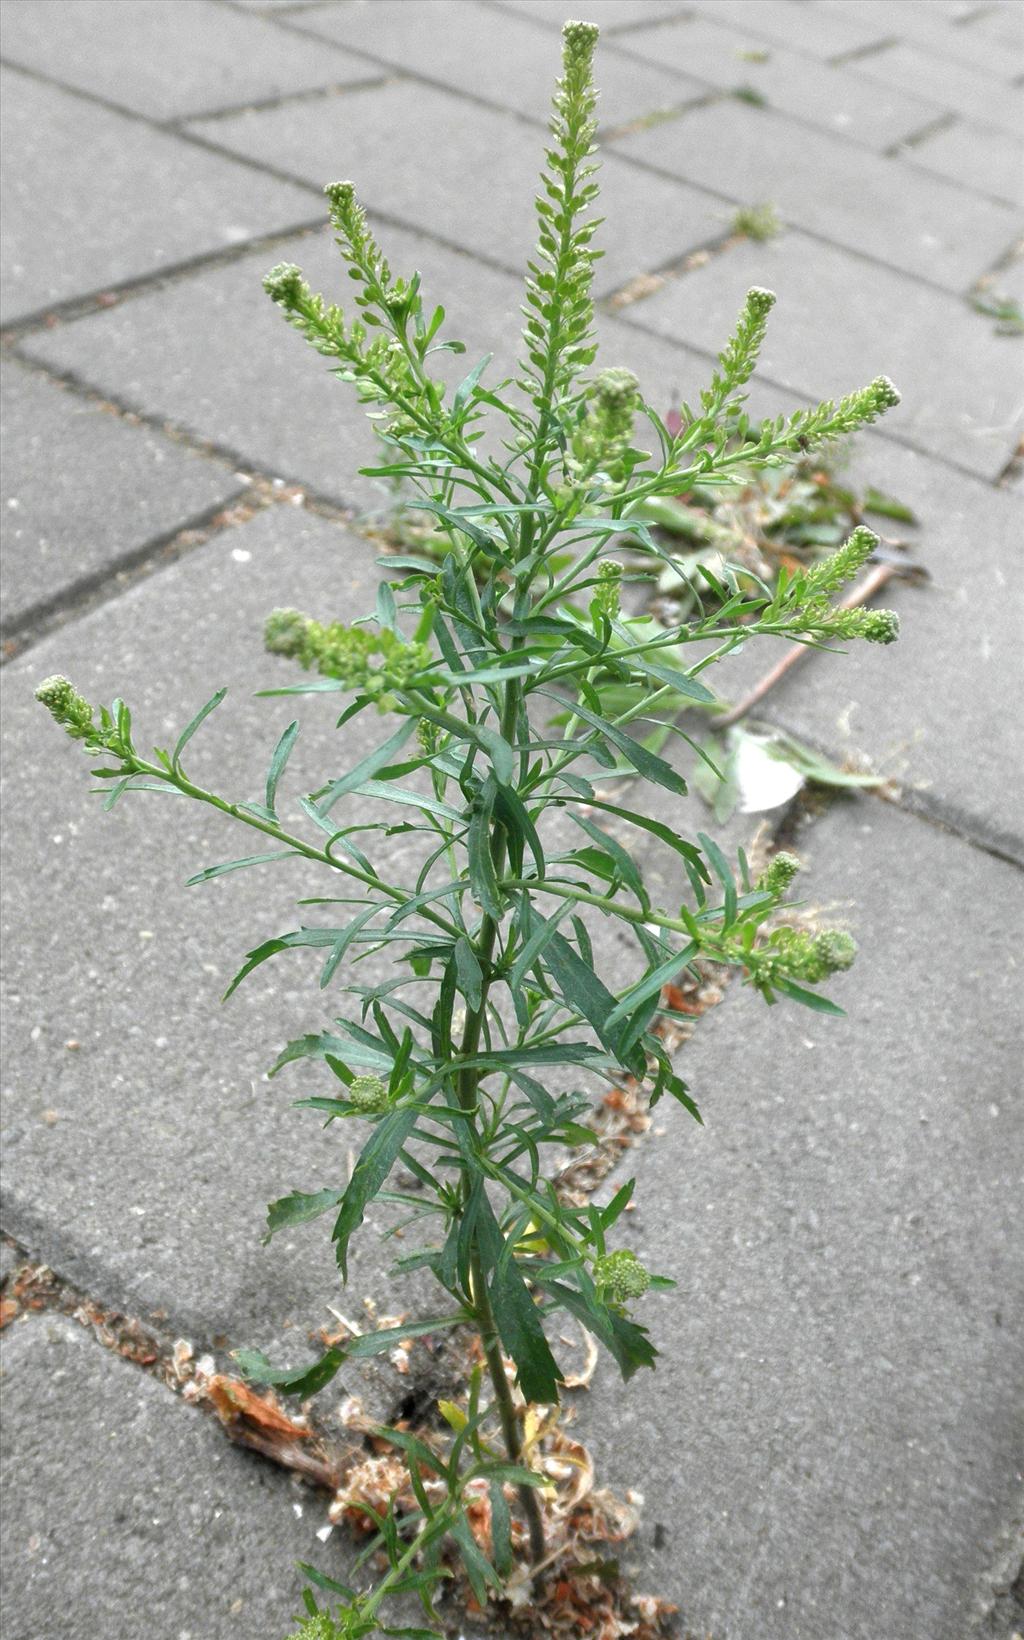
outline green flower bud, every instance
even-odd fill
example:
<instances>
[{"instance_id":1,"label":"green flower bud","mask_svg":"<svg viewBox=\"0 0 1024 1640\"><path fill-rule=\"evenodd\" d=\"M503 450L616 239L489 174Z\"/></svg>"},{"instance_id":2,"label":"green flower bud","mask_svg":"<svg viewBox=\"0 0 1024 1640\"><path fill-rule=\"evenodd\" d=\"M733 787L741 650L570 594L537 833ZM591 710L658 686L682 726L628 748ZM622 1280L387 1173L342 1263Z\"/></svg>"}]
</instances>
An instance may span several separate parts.
<instances>
[{"instance_id":1,"label":"green flower bud","mask_svg":"<svg viewBox=\"0 0 1024 1640\"><path fill-rule=\"evenodd\" d=\"M44 680L36 689L35 696L51 713L55 720L73 738L85 739L95 733L93 718L94 709L63 675L54 675Z\"/></svg>"},{"instance_id":2,"label":"green flower bud","mask_svg":"<svg viewBox=\"0 0 1024 1640\"><path fill-rule=\"evenodd\" d=\"M266 649L271 653L294 657L304 654L310 621L306 616L293 609L275 609L267 616L264 628L264 641Z\"/></svg>"},{"instance_id":3,"label":"green flower bud","mask_svg":"<svg viewBox=\"0 0 1024 1640\"><path fill-rule=\"evenodd\" d=\"M598 569L598 584L591 607L593 614L611 620L618 616L620 607L620 590L622 565L613 560L607 560Z\"/></svg>"},{"instance_id":4,"label":"green flower bud","mask_svg":"<svg viewBox=\"0 0 1024 1640\"><path fill-rule=\"evenodd\" d=\"M562 31L566 62L574 65L588 62L592 56L600 31L596 25L581 21L569 20L564 23Z\"/></svg>"},{"instance_id":5,"label":"green flower bud","mask_svg":"<svg viewBox=\"0 0 1024 1640\"><path fill-rule=\"evenodd\" d=\"M650 1274L633 1252L627 1249L621 1249L597 1259L594 1268L594 1280L612 1302L619 1304L641 1297L650 1287Z\"/></svg>"},{"instance_id":6,"label":"green flower bud","mask_svg":"<svg viewBox=\"0 0 1024 1640\"><path fill-rule=\"evenodd\" d=\"M872 394L877 406L878 414L901 403L901 394L891 379L885 376L878 376L869 385L869 390Z\"/></svg>"},{"instance_id":7,"label":"green flower bud","mask_svg":"<svg viewBox=\"0 0 1024 1640\"><path fill-rule=\"evenodd\" d=\"M848 932L841 930L826 930L816 935L813 944L814 953L826 974L847 970L853 965L857 952L856 942Z\"/></svg>"},{"instance_id":8,"label":"green flower bud","mask_svg":"<svg viewBox=\"0 0 1024 1640\"><path fill-rule=\"evenodd\" d=\"M263 276L263 287L272 300L288 310L297 306L306 290L305 282L300 269L297 265L288 263L279 263Z\"/></svg>"},{"instance_id":9,"label":"green flower bud","mask_svg":"<svg viewBox=\"0 0 1024 1640\"><path fill-rule=\"evenodd\" d=\"M875 609L865 611L860 631L858 635L870 642L888 644L898 640L900 629L899 615L895 612L885 609Z\"/></svg>"},{"instance_id":10,"label":"green flower bud","mask_svg":"<svg viewBox=\"0 0 1024 1640\"><path fill-rule=\"evenodd\" d=\"M365 1075L356 1077L348 1089L348 1100L360 1112L367 1115L382 1113L388 1106L388 1090L384 1082L376 1076Z\"/></svg>"},{"instance_id":11,"label":"green flower bud","mask_svg":"<svg viewBox=\"0 0 1024 1640\"><path fill-rule=\"evenodd\" d=\"M748 290L746 299L748 308L762 317L766 316L776 303L777 298L775 292L762 287L753 287Z\"/></svg>"},{"instance_id":12,"label":"green flower bud","mask_svg":"<svg viewBox=\"0 0 1024 1640\"><path fill-rule=\"evenodd\" d=\"M325 186L324 193L328 199L331 207L332 215L341 216L351 210L355 202L355 187L352 181L338 181Z\"/></svg>"},{"instance_id":13,"label":"green flower bud","mask_svg":"<svg viewBox=\"0 0 1024 1640\"><path fill-rule=\"evenodd\" d=\"M421 750L425 756L432 756L437 749L439 738L438 726L425 717L421 717L417 724L417 739Z\"/></svg>"},{"instance_id":14,"label":"green flower bud","mask_svg":"<svg viewBox=\"0 0 1024 1640\"><path fill-rule=\"evenodd\" d=\"M592 385L591 394L601 408L610 411L632 410L636 406L639 390L638 379L632 371L621 367L610 367L599 372Z\"/></svg>"},{"instance_id":15,"label":"green flower bud","mask_svg":"<svg viewBox=\"0 0 1024 1640\"><path fill-rule=\"evenodd\" d=\"M288 1637L288 1640L342 1640L342 1633L328 1613L321 1612L303 1619L298 1630Z\"/></svg>"},{"instance_id":16,"label":"green flower bud","mask_svg":"<svg viewBox=\"0 0 1024 1640\"><path fill-rule=\"evenodd\" d=\"M790 886L800 869L801 863L795 855L786 851L780 851L772 859L760 878L758 885L759 889L780 896Z\"/></svg>"}]
</instances>

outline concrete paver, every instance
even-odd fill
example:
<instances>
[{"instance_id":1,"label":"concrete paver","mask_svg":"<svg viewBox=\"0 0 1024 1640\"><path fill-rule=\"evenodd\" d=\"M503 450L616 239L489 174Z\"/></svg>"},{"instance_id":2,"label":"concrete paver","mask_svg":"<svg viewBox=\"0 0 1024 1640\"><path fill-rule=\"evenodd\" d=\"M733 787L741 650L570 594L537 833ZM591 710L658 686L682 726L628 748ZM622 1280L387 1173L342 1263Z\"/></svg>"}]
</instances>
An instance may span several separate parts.
<instances>
[{"instance_id":1,"label":"concrete paver","mask_svg":"<svg viewBox=\"0 0 1024 1640\"><path fill-rule=\"evenodd\" d=\"M66 1640L133 1640L144 1631L179 1640L236 1640L239 1632L283 1637L301 1606L299 1559L341 1578L351 1560L338 1533L325 1546L316 1536L327 1515L316 1493L292 1485L270 1465L230 1445L210 1418L180 1402L156 1379L103 1348L70 1319L44 1315L13 1325L5 1332L3 1346L3 1480L6 1503L2 1550L6 1640L36 1640L57 1632Z\"/></svg>"},{"instance_id":2,"label":"concrete paver","mask_svg":"<svg viewBox=\"0 0 1024 1640\"><path fill-rule=\"evenodd\" d=\"M134 426L74 394L64 391L13 361L3 370L0 404L4 450L3 503L6 513L2 566L3 625L21 625L34 613L62 602L138 555L148 546L238 493L242 486L232 472L176 445L146 427Z\"/></svg>"},{"instance_id":3,"label":"concrete paver","mask_svg":"<svg viewBox=\"0 0 1024 1640\"><path fill-rule=\"evenodd\" d=\"M910 43L899 43L859 59L855 67L865 78L896 86L912 94L925 96L966 117L1014 134L1020 132L1024 111L1024 91L1017 87L999 83L994 77L951 59L937 57Z\"/></svg>"},{"instance_id":4,"label":"concrete paver","mask_svg":"<svg viewBox=\"0 0 1024 1640\"><path fill-rule=\"evenodd\" d=\"M900 6L892 12L890 36L916 46L931 56L942 56L1007 83L1016 76L1013 55L997 48L992 36L982 25L987 21L996 22L1005 44L1014 43L1019 51L1024 42L1024 29L1020 17L1020 8L1013 3L981 7L972 5L970 0L944 5L932 0L901 0ZM876 15L871 0L820 0L830 13L868 25Z\"/></svg>"},{"instance_id":5,"label":"concrete paver","mask_svg":"<svg viewBox=\"0 0 1024 1640\"><path fill-rule=\"evenodd\" d=\"M295 15L294 25L319 37L361 49L376 58L415 75L434 80L488 102L546 122L550 112L551 95L559 64L559 41L530 14L518 15L470 0L433 0L428 8L407 5L404 0L353 0L352 4ZM706 94L706 86L668 60L641 64L614 51L603 51L598 117L603 128L614 127Z\"/></svg>"},{"instance_id":6,"label":"concrete paver","mask_svg":"<svg viewBox=\"0 0 1024 1640\"><path fill-rule=\"evenodd\" d=\"M716 21L694 15L653 28L633 30L626 39L630 53L667 65L676 65L727 91L750 90L772 107L804 121L841 133L880 151L926 126L940 112L934 104L893 89L888 97L845 68L822 65L809 75L807 57L778 45L768 46L756 32L758 12L755 6L749 11L750 28L726 27Z\"/></svg>"},{"instance_id":7,"label":"concrete paver","mask_svg":"<svg viewBox=\"0 0 1024 1640\"><path fill-rule=\"evenodd\" d=\"M913 163L978 191L1020 205L1024 192L1024 141L995 130L959 122L937 131L915 146L910 156Z\"/></svg>"},{"instance_id":8,"label":"concrete paver","mask_svg":"<svg viewBox=\"0 0 1024 1640\"><path fill-rule=\"evenodd\" d=\"M850 249L958 292L1008 249L1018 231L1016 213L994 201L978 198L939 178L916 176L913 188L907 189L904 171L896 160L867 153L843 138L822 131L812 142L801 124L732 100L688 112L662 126L625 135L615 147L664 171L725 193L742 204L772 201L785 220Z\"/></svg>"},{"instance_id":9,"label":"concrete paver","mask_svg":"<svg viewBox=\"0 0 1024 1640\"><path fill-rule=\"evenodd\" d=\"M333 700L255 700L254 690L297 679L293 668L262 653L262 622L272 607L292 604L345 620L372 606L373 549L337 526L282 505L223 535L111 603L48 637L8 667L4 692L8 750L6 1078L5 1083L6 1228L73 1282L136 1315L161 1307L196 1341L225 1333L234 1344L278 1337L292 1319L299 1360L309 1351L304 1330L328 1320L323 1307L342 1291L326 1236L306 1232L260 1247L267 1203L294 1188L318 1190L345 1172L352 1130L323 1132L315 1115L291 1109L317 1075L292 1071L268 1086L263 1073L287 1039L330 1027L341 993L321 995L302 953L285 970L260 969L223 1008L218 1000L249 948L317 916L295 905L304 894L345 892L300 862L257 867L187 890L183 882L203 867L264 850L264 840L208 810L153 796L169 808L101 813L76 748L62 744L31 694L41 676L61 669L94 701L121 693L134 708L139 745L167 742L219 685L230 685L230 696L194 743L194 776L239 799L259 796L272 748L292 717L304 723L287 775L291 791L311 791L387 736L385 720L360 716L337 742ZM375 1276L353 1263L353 1293L379 1288L382 1256L368 1235ZM389 844L388 870L397 881L409 856L400 838ZM291 822L309 831L294 800L286 806Z\"/></svg>"},{"instance_id":10,"label":"concrete paver","mask_svg":"<svg viewBox=\"0 0 1024 1640\"><path fill-rule=\"evenodd\" d=\"M328 45L314 46L296 35L207 0L189 0L187 29L183 28L178 0L146 0L126 30L123 6L116 0L9 0L4 9L5 57L159 121L323 86L364 82L376 78L371 67Z\"/></svg>"},{"instance_id":11,"label":"concrete paver","mask_svg":"<svg viewBox=\"0 0 1024 1640\"><path fill-rule=\"evenodd\" d=\"M437 89L406 81L385 85L369 97L346 97L255 112L189 127L226 150L274 165L318 185L337 177L352 177L367 208L519 271L537 240L533 204L545 139L535 127ZM605 151L601 171L602 213L616 225L616 233L605 237L606 254L595 270L595 292L613 291L633 276L722 234L729 221L729 208L682 182L645 176L641 185L635 170L611 151ZM429 174L408 165L408 152L431 152ZM467 157L472 154L472 187L467 184Z\"/></svg>"},{"instance_id":12,"label":"concrete paver","mask_svg":"<svg viewBox=\"0 0 1024 1640\"><path fill-rule=\"evenodd\" d=\"M62 372L68 372L141 410L168 417L196 435L221 442L268 473L301 481L340 501L372 510L388 505L389 493L377 482L359 478L357 469L376 460L375 443L364 413L349 388L335 380L318 356L303 347L265 295L259 281L271 260L295 260L328 299L348 300L347 281L333 240L325 233L278 243L271 252L256 253L56 330L38 332L21 343L26 354ZM393 268L421 271L430 302L442 301L448 313L445 334L467 342L467 356L434 355L437 372L457 382L485 351L494 350L493 381L510 373L520 348L522 282L386 223L377 229ZM634 367L654 403L666 409L682 394L690 398L708 378L709 364L689 350L643 334L616 318L602 316L598 323L603 361ZM795 408L799 400L772 390L757 400L759 414ZM733 318L724 327L701 338L703 345L722 346ZM175 351L182 333L194 339L187 357ZM281 384L279 396L267 390L274 382Z\"/></svg>"},{"instance_id":13,"label":"concrete paver","mask_svg":"<svg viewBox=\"0 0 1024 1640\"><path fill-rule=\"evenodd\" d=\"M389 501L384 485L358 478L358 468L378 460L379 447L351 388L331 376L328 362L304 346L262 289L261 278L273 261L300 263L312 285L329 299L349 303L351 287L329 232L282 242L101 314L51 332L40 332L25 341L25 352L61 371L68 371L139 408L166 416L199 436L219 441L272 475L301 481L342 502L377 509ZM511 364L520 322L521 283L401 229L382 225L378 231L394 269L420 269L430 301L444 303L448 314L445 335L464 340L475 364L497 335L507 339ZM438 371L460 379L471 366L463 356L434 355ZM177 350L175 339L185 333L193 339L187 355Z\"/></svg>"},{"instance_id":14,"label":"concrete paver","mask_svg":"<svg viewBox=\"0 0 1024 1640\"><path fill-rule=\"evenodd\" d=\"M602 30L614 35L620 33L628 34L634 27L677 15L685 8L684 0L588 0L586 11L588 19L597 23ZM539 19L559 30L566 18L565 0L504 0L507 9Z\"/></svg>"},{"instance_id":15,"label":"concrete paver","mask_svg":"<svg viewBox=\"0 0 1024 1640\"><path fill-rule=\"evenodd\" d=\"M1017 652L997 638L1006 622L1012 631L1024 628L1024 604L1019 579L1006 558L1005 544L1024 535L1022 499L955 474L934 461L873 439L858 454L855 471L863 481L894 494L913 508L920 521L913 552L931 576L925 588L891 583L875 601L898 610L903 622L899 643L883 650L864 644L849 646L845 655L809 655L804 676L790 674L758 712L831 753L838 760L867 758L869 765L898 782L904 804L939 819L1024 865L1024 830L1013 771L1024 766L1024 736L1019 715L1010 705L1020 688Z\"/></svg>"},{"instance_id":16,"label":"concrete paver","mask_svg":"<svg viewBox=\"0 0 1024 1640\"><path fill-rule=\"evenodd\" d=\"M6 185L3 320L5 324L77 296L84 296L266 233L303 225L317 217L317 201L303 190L206 151L12 70L2 71L3 147L19 160Z\"/></svg>"},{"instance_id":17,"label":"concrete paver","mask_svg":"<svg viewBox=\"0 0 1024 1640\"><path fill-rule=\"evenodd\" d=\"M799 43L800 49L819 59L827 60L872 46L892 35L892 18L881 5L865 20L847 18L818 6L810 14L801 0L699 0L698 13L712 19L755 31L766 39L789 45Z\"/></svg>"},{"instance_id":18,"label":"concrete paver","mask_svg":"<svg viewBox=\"0 0 1024 1640\"><path fill-rule=\"evenodd\" d=\"M656 1370L623 1389L609 1363L581 1402L578 1428L611 1485L640 1484L647 1500L641 1542L626 1553L642 1584L680 1602L689 1631L723 1640L921 1640L962 1640L980 1607L1002 1522L1013 1510L1021 1458L1015 1408L1023 1359L1019 1246L1022 1154L1013 1112L1012 1042L1021 1025L1014 933L1024 913L1019 872L914 819L866 798L843 803L797 842L808 863L806 897L848 920L863 948L860 964L830 988L850 1017L829 1020L790 1006L769 1010L750 992L729 995L683 1050L679 1065L706 1117L704 1130L673 1109L606 1189L637 1173L636 1208L621 1233L653 1269L678 1280L677 1292L645 1300L637 1311L663 1352Z\"/></svg>"},{"instance_id":19,"label":"concrete paver","mask_svg":"<svg viewBox=\"0 0 1024 1640\"><path fill-rule=\"evenodd\" d=\"M767 244L747 244L665 285L646 300L622 311L626 321L697 346L711 333L725 335L749 285L766 285L778 295L760 357L760 374L798 392L836 398L882 373L890 376L902 392L902 402L883 422L885 432L987 478L996 478L1013 452L1022 399L1017 348L962 300L941 294L887 269L851 258L844 252L792 231Z\"/></svg>"}]
</instances>

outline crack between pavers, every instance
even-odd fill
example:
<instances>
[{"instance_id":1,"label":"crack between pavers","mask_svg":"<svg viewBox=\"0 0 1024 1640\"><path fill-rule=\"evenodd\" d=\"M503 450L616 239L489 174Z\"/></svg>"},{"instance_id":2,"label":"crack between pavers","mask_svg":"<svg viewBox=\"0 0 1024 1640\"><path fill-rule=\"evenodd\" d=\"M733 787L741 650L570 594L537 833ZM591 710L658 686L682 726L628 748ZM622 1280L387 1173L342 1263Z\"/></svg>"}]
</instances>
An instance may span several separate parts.
<instances>
[{"instance_id":1,"label":"crack between pavers","mask_svg":"<svg viewBox=\"0 0 1024 1640\"><path fill-rule=\"evenodd\" d=\"M213 250L84 294L67 298L9 321L0 332L3 344L15 343L25 335L55 328L57 324L69 323L184 281L196 274L217 270L260 250L272 251L276 246L289 240L305 238L323 231L327 220L324 215L298 224Z\"/></svg>"},{"instance_id":2,"label":"crack between pavers","mask_svg":"<svg viewBox=\"0 0 1024 1640\"><path fill-rule=\"evenodd\" d=\"M654 295L668 283L700 268L740 245L752 241L749 234L730 229L682 254L668 259L652 268L634 276L617 290L595 301L595 308L613 317Z\"/></svg>"},{"instance_id":3,"label":"crack between pavers","mask_svg":"<svg viewBox=\"0 0 1024 1640\"><path fill-rule=\"evenodd\" d=\"M321 188L300 175L241 154L222 144L206 138L178 123L155 121L97 94L86 91L32 68L1 58L6 65L30 78L133 120L172 138L177 138L214 155L241 163L251 170L320 196ZM544 121L379 58L354 46L344 46L313 31L289 25L287 18L273 13L266 20L307 40L315 39L334 49L340 49L390 71L411 83L420 83L477 106L501 112L534 129L547 129ZM382 223L414 233L432 243L498 271L521 275L520 267L449 240L418 223L369 207L368 214ZM843 244L806 226L797 231L871 266L880 267L939 293L954 294L950 288L909 270L896 268L890 263L856 247ZM616 149L618 160L642 173L658 175L737 209L744 201ZM185 275L222 256L236 254L236 247L224 247L177 265ZM118 288L127 296L167 275L168 269L125 282ZM12 323L3 334L19 332L29 325L41 323L52 309L45 309ZM766 102L761 111L789 123L820 133L820 128L783 113ZM707 93L712 99L733 97L735 93L708 84ZM837 139L865 152L877 152L839 133L832 133ZM976 197L985 197L951 179L942 178L947 185ZM649 67L645 60L627 51L617 51L617 55ZM275 230L263 239L287 237L289 230ZM86 298L71 298L62 306L73 308ZM190 123L199 123L203 115L187 116ZM306 222L293 231L309 231L311 226ZM291 99L283 95L281 105ZM243 248L257 240L243 242ZM702 100L690 106L703 106ZM689 110L682 108L680 118Z\"/></svg>"},{"instance_id":4,"label":"crack between pavers","mask_svg":"<svg viewBox=\"0 0 1024 1640\"><path fill-rule=\"evenodd\" d=\"M191 122L198 123L223 120L250 114L260 114L296 104L339 99L348 95L356 95L381 89L400 76L382 74L376 77L355 81L339 81L321 86L303 88L207 110L193 111L170 117L160 124L160 128L172 135L190 135L188 128Z\"/></svg>"},{"instance_id":5,"label":"crack between pavers","mask_svg":"<svg viewBox=\"0 0 1024 1640\"><path fill-rule=\"evenodd\" d=\"M176 561L194 546L201 544L222 526L218 522L226 512L243 505L254 493L250 487L240 486L236 492L156 533L109 563L70 583L59 591L30 605L10 620L0 623L0 646L4 663L29 647L54 628L106 602L157 569Z\"/></svg>"},{"instance_id":6,"label":"crack between pavers","mask_svg":"<svg viewBox=\"0 0 1024 1640\"><path fill-rule=\"evenodd\" d=\"M883 151L886 157L897 158L914 149L933 136L957 123L958 116L949 112L940 114L920 127L900 138Z\"/></svg>"},{"instance_id":7,"label":"crack between pavers","mask_svg":"<svg viewBox=\"0 0 1024 1640\"><path fill-rule=\"evenodd\" d=\"M520 109L510 104L501 103L434 77L391 59L380 57L362 47L334 40L331 36L319 34L313 29L290 24L287 17L274 12L266 15L266 20L305 39L315 39L388 70L408 81L425 85L473 105L506 114L519 122L539 131L547 131L547 119L525 113ZM845 131L834 131L774 106L768 101L758 106L778 119L819 136L825 134L857 151L883 157L876 148ZM619 46L617 34L605 47L617 57L633 65L649 69L653 66L650 60L628 49L628 45ZM736 87L730 90L706 81L700 76L688 70L688 77L703 88L704 95L716 98L736 96ZM715 198L727 198L701 183L659 171L658 174L668 174L677 182L684 182L696 191ZM507 12L520 20L551 35L551 25L523 13ZM792 47L779 47L779 42L766 40L766 44L789 50L820 68L822 60ZM621 160L642 170L655 168L627 153L615 150ZM974 190L952 178L940 179L950 187L974 197ZM932 285L921 276L902 270L894 270L905 273L906 277ZM599 129L598 140L607 140L606 132ZM718 27L714 19L702 19ZM694 106L701 106L700 101L695 99ZM892 265L881 261L878 265L887 266ZM999 131L1000 127L985 128ZM867 256L869 262L878 260ZM937 114L943 110L936 108Z\"/></svg>"},{"instance_id":8,"label":"crack between pavers","mask_svg":"<svg viewBox=\"0 0 1024 1640\"><path fill-rule=\"evenodd\" d=\"M872 57L905 43L900 36L885 36L880 39L850 48L825 59L827 66L840 67Z\"/></svg>"}]
</instances>

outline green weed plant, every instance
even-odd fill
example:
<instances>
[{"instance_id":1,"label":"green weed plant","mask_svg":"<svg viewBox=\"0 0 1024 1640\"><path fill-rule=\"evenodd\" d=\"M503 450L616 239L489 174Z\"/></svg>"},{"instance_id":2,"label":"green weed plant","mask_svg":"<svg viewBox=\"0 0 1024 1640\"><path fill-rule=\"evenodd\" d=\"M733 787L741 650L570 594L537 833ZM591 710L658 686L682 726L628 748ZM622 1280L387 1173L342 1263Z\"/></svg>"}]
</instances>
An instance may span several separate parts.
<instances>
[{"instance_id":1,"label":"green weed plant","mask_svg":"<svg viewBox=\"0 0 1024 1640\"><path fill-rule=\"evenodd\" d=\"M345 976L351 1008L328 1030L298 1037L277 1060L320 1065L327 1087L301 1104L367 1135L351 1178L270 1205L268 1235L326 1216L343 1282L350 1244L375 1199L406 1206L428 1235L396 1268L429 1270L445 1298L437 1313L330 1348L313 1364L279 1370L255 1349L239 1353L249 1379L305 1399L323 1388L346 1362L417 1336L465 1327L477 1334L486 1368L472 1377L466 1414L443 1451L405 1431L388 1432L406 1458L417 1509L376 1512L364 1562L383 1550L387 1568L368 1592L311 1572L331 1611L306 1590L302 1640L433 1634L435 1629L387 1626L388 1599L413 1592L433 1625L437 1589L454 1552L481 1604L508 1579L518 1554L545 1555L539 1473L523 1458L523 1407L558 1403L564 1373L549 1338L561 1313L576 1318L609 1353L626 1381L657 1358L648 1330L631 1312L649 1290L671 1287L613 1240L632 1180L603 1207L565 1205L545 1169L545 1155L579 1143L592 1094L551 1091L552 1080L636 1078L654 1103L667 1094L698 1122L701 1115L654 1028L662 989L700 959L733 968L764 997L837 1013L817 987L854 958L849 935L787 925L779 913L797 862L780 854L756 880L703 833L691 840L651 814L655 804L608 794L624 774L681 797L687 788L677 769L635 736L667 702L712 703L706 675L739 646L762 636L822 645L842 640L892 641L898 624L889 611L836 608L836 596L870 556L877 537L861 526L830 556L770 584L704 568L709 600L669 630L621 614L619 542L671 566L672 554L639 520L644 504L775 466L872 422L899 399L884 377L842 399L751 426L741 408L775 296L753 288L707 386L670 432L627 368L597 368L591 286L596 257L594 26L568 22L537 208L538 247L526 273L524 350L514 379L485 384L486 357L452 391L434 371L438 353L465 349L444 336L445 309L426 305L419 277L394 274L348 181L327 187L331 220L354 290L349 314L310 291L297 266L276 266L264 284L286 318L359 396L383 441L383 457L367 471L411 486L447 543L443 560L386 555L374 612L346 627L324 612L273 611L266 624L267 649L315 675L265 692L347 698L337 727L380 713L391 721L372 751L296 803L296 824L282 818L284 779L300 725L292 722L272 752L262 802L239 802L199 786L185 770L189 744L226 693L207 700L170 748L140 753L126 703L94 709L64 677L45 680L37 696L94 761L110 807L132 793L173 790L261 835L262 851L202 871L193 882L287 856L317 871L343 911L335 926L303 926L257 944L230 985L298 947L325 949L321 985ZM674 853L690 885L685 904L653 901L627 836ZM597 918L616 921L636 945L636 976L600 972L591 931ZM386 862L393 834L422 845L416 880L390 880ZM490 1552L485 1555L466 1518L467 1496L490 1500ZM629 708L607 716L596 678L639 687ZM388 978L364 985L352 960L377 953L389 959ZM367 800L393 805L393 821L359 824ZM418 1182L415 1193L388 1183L397 1163Z\"/></svg>"}]
</instances>

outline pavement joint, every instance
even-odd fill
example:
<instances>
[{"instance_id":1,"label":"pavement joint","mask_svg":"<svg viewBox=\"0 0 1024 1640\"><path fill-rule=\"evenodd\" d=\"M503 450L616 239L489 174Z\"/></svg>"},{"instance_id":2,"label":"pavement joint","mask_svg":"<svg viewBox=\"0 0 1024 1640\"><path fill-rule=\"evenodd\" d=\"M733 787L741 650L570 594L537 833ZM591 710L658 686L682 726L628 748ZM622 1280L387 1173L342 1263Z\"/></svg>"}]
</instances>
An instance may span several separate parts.
<instances>
[{"instance_id":1,"label":"pavement joint","mask_svg":"<svg viewBox=\"0 0 1024 1640\"><path fill-rule=\"evenodd\" d=\"M204 273L228 265L258 250L272 251L277 244L317 234L324 229L326 217L319 215L294 226L252 237L141 275L54 303L13 320L3 327L0 336L5 345L15 344L22 337L88 316L185 280L197 273ZM303 181L302 186L312 193L319 193Z\"/></svg>"},{"instance_id":2,"label":"pavement joint","mask_svg":"<svg viewBox=\"0 0 1024 1640\"><path fill-rule=\"evenodd\" d=\"M189 122L200 119L205 122L235 117L242 114L266 112L296 103L326 100L345 95L356 95L377 90L403 76L383 74L357 82L341 81L322 86L300 88L261 99L247 100L204 111L199 115L191 113L176 116L163 122L157 122L159 128L173 135L182 135L189 141L193 135L188 129Z\"/></svg>"},{"instance_id":3,"label":"pavement joint","mask_svg":"<svg viewBox=\"0 0 1024 1640\"><path fill-rule=\"evenodd\" d=\"M901 43L901 36L888 36L881 39L848 49L827 59L828 66L841 67L881 53Z\"/></svg>"},{"instance_id":4,"label":"pavement joint","mask_svg":"<svg viewBox=\"0 0 1024 1640\"><path fill-rule=\"evenodd\" d=\"M244 506L253 492L241 486L236 493L148 538L111 564L71 583L49 598L39 601L20 612L15 618L0 624L1 664L30 647L34 642L66 621L119 595L138 580L180 557L184 552L205 542L221 525L219 521L234 509Z\"/></svg>"},{"instance_id":5,"label":"pavement joint","mask_svg":"<svg viewBox=\"0 0 1024 1640\"><path fill-rule=\"evenodd\" d=\"M900 158L907 152L912 150L940 131L947 129L956 123L957 115L948 112L939 115L921 127L894 143L884 151L885 157Z\"/></svg>"}]
</instances>

